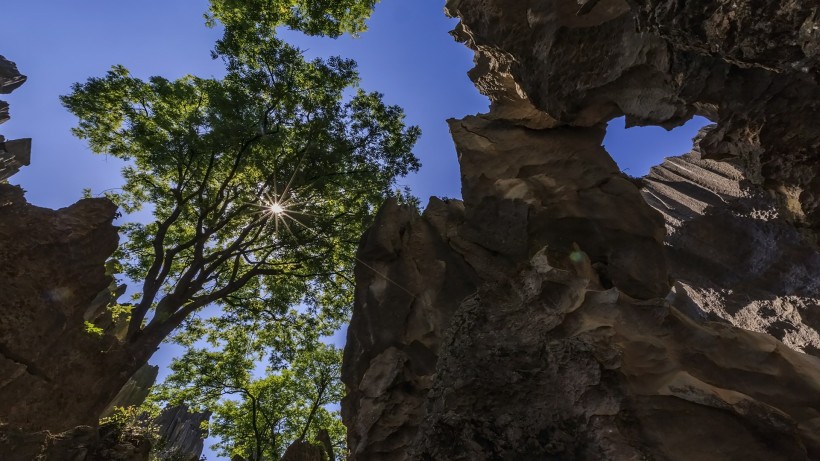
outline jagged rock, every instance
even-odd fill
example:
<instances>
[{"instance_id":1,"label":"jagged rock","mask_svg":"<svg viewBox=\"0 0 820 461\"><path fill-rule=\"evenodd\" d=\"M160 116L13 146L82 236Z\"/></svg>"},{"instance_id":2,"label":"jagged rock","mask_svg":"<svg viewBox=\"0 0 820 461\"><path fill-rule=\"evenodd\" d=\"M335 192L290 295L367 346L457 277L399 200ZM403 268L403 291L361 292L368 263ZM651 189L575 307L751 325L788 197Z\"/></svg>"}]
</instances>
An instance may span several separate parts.
<instances>
[{"instance_id":1,"label":"jagged rock","mask_svg":"<svg viewBox=\"0 0 820 461\"><path fill-rule=\"evenodd\" d=\"M820 395L820 361L793 351L773 338L723 324L694 322L661 299L637 302L613 289L604 290L584 253L579 252L570 271L551 267L544 252L536 255L532 263L516 273L500 255L472 248L466 252L482 283L475 294L466 297L455 310L449 303L430 306L448 312L449 325L428 332L438 339L430 357L436 357L436 372L413 370L398 343L374 359L353 366L367 366L361 381L350 380L348 358L345 362L346 384L354 391L342 402L352 460L460 459L686 459L711 460L738 459L808 460L820 455L816 428L820 413L813 404ZM425 255L409 242L418 242L427 247L430 239L407 239L413 228L381 221L397 216L395 203L388 203L364 241L361 254L367 254L367 242L406 242L397 253L379 252L381 260L365 260L367 265L379 264L381 274L395 274L410 261L431 261L463 257L456 245L449 246L451 254ZM365 337L381 331L381 324L361 322L360 314L390 318L394 305L388 296L361 305L358 297L349 336ZM386 283L360 265L359 276L373 285L357 284L357 290L365 291ZM451 222L459 222L459 207L450 207ZM459 240L452 232L438 237L441 242ZM693 439L699 439L698 447L688 447ZM425 220L411 215L410 223Z\"/></svg>"},{"instance_id":2,"label":"jagged rock","mask_svg":"<svg viewBox=\"0 0 820 461\"><path fill-rule=\"evenodd\" d=\"M8 141L4 141L0 136L0 181L4 181L18 172L21 167L29 165L30 161L31 145L31 139L24 139Z\"/></svg>"},{"instance_id":3,"label":"jagged rock","mask_svg":"<svg viewBox=\"0 0 820 461\"><path fill-rule=\"evenodd\" d=\"M106 336L99 337L85 331L83 314L93 299L111 283L111 277L106 275L104 264L116 247L118 239L116 228L112 224L117 206L105 199L85 199L58 211L27 205L20 187L0 184L0 277L3 281L3 296L0 304L3 314L0 318L0 420L12 426L32 431L49 430L59 432L78 426L95 424L102 410L133 372L121 377L115 370L110 384L102 380L91 370L108 368L114 363L129 364L128 357L119 353L116 340Z\"/></svg>"},{"instance_id":4,"label":"jagged rock","mask_svg":"<svg viewBox=\"0 0 820 461\"><path fill-rule=\"evenodd\" d=\"M333 444L330 437L329 432L325 429L319 429L317 436L317 440L322 446L327 456L327 461L335 461L336 459L334 452Z\"/></svg>"},{"instance_id":5,"label":"jagged rock","mask_svg":"<svg viewBox=\"0 0 820 461\"><path fill-rule=\"evenodd\" d=\"M0 100L0 124L7 122L10 118L9 109L9 103ZM4 138L0 136L0 142L4 142Z\"/></svg>"},{"instance_id":6,"label":"jagged rock","mask_svg":"<svg viewBox=\"0 0 820 461\"><path fill-rule=\"evenodd\" d=\"M480 245L515 261L525 260L545 245L562 257L571 254L576 244L585 250L611 283L632 296L644 299L665 296L669 288L663 245L664 228L662 219L645 203L636 187L622 175L616 164L601 147L604 131L597 128L560 128L536 130L478 117L468 117L462 120L451 120L450 126L459 156L462 176L462 193L467 211L467 224L462 230L462 235Z\"/></svg>"},{"instance_id":7,"label":"jagged rock","mask_svg":"<svg viewBox=\"0 0 820 461\"><path fill-rule=\"evenodd\" d=\"M696 113L717 122L717 127L702 144L704 155L710 158L738 157L749 179L777 193L782 201L791 205L792 219L817 231L820 227L820 164L817 154L820 143L820 115L815 104L820 97L817 62L820 45L816 3L790 0L705 0L682 2L651 0L633 1L634 8L625 0L601 0L587 15L577 16L578 4L575 0L540 1L478 0L448 0L447 13L462 20L453 34L476 52L476 67L470 74L479 89L494 101L491 115L530 127L593 126L625 114L628 125L658 125L669 127L680 125Z\"/></svg>"},{"instance_id":8,"label":"jagged rock","mask_svg":"<svg viewBox=\"0 0 820 461\"><path fill-rule=\"evenodd\" d=\"M3 184L4 180L29 161L31 139L7 141L0 135L0 278L3 282L3 295L0 300L0 390L0 439L8 434L54 434L67 433L80 426L96 426L102 412L139 368L145 364L158 345L159 338L125 342L122 333L122 318L114 319L108 308L125 289L117 285L106 269L106 261L117 247L117 230L112 224L117 207L107 199L85 199L58 211L27 205L21 188ZM0 93L10 92L26 81L13 64L0 56Z\"/></svg>"},{"instance_id":9,"label":"jagged rock","mask_svg":"<svg viewBox=\"0 0 820 461\"><path fill-rule=\"evenodd\" d=\"M642 192L647 202L664 216L667 229L666 240L672 276L676 280L672 303L697 320L723 320L746 329L770 334L795 349L818 355L820 350L820 252L782 216L772 195L747 180L738 166L731 163L703 159L697 146L705 131L695 140L696 150L683 156L668 158L660 165L653 168L643 181L645 187Z\"/></svg>"},{"instance_id":10,"label":"jagged rock","mask_svg":"<svg viewBox=\"0 0 820 461\"><path fill-rule=\"evenodd\" d=\"M210 419L211 412L189 412L187 406L181 405L164 409L160 415L154 422L158 427L158 435L162 442L162 452L174 457L180 461L199 461L204 447L204 440L207 436L207 432L202 429L202 424Z\"/></svg>"},{"instance_id":11,"label":"jagged rock","mask_svg":"<svg viewBox=\"0 0 820 461\"><path fill-rule=\"evenodd\" d=\"M320 446L314 445L306 441L301 440L297 440L288 447L281 459L281 461L330 461L324 449Z\"/></svg>"},{"instance_id":12,"label":"jagged rock","mask_svg":"<svg viewBox=\"0 0 820 461\"><path fill-rule=\"evenodd\" d=\"M4 181L14 174L18 172L20 167L28 165L30 161L31 143L31 139L26 139L6 141L4 137L0 135L0 181ZM26 77L20 74L15 64L7 60L0 54L0 94L8 94L26 82ZM0 100L0 124L4 123L10 119L9 112L9 106L7 102Z\"/></svg>"},{"instance_id":13,"label":"jagged rock","mask_svg":"<svg viewBox=\"0 0 820 461\"><path fill-rule=\"evenodd\" d=\"M0 460L9 461L148 461L151 448L150 440L142 435L132 436L123 436L119 431L108 428L99 429L88 426L80 426L71 430L56 434L45 431L31 433L0 426Z\"/></svg>"},{"instance_id":14,"label":"jagged rock","mask_svg":"<svg viewBox=\"0 0 820 461\"><path fill-rule=\"evenodd\" d=\"M104 418L112 415L117 407L122 407L139 406L144 402L156 380L160 367L147 364L141 367L126 383L115 397L102 412L100 417Z\"/></svg>"},{"instance_id":15,"label":"jagged rock","mask_svg":"<svg viewBox=\"0 0 820 461\"><path fill-rule=\"evenodd\" d=\"M352 460L645 460L820 460L820 361L749 327L777 335L794 348L813 352L817 330L817 243L818 126L816 68L796 69L786 64L793 56L814 67L816 53L812 3L783 0L774 15L765 15L778 1L733 2L744 10L733 17L729 1L710 2L449 0L447 12L462 19L454 34L477 53L473 81L493 101L490 114L450 122L462 169L464 203L432 200L422 216L388 202L361 243L353 318L349 330L342 375L350 394L341 404ZM600 145L605 121L626 114L628 124L680 125L695 113L710 117L717 125L698 141L699 152L666 162L640 181L622 176ZM420 334L429 339L422 361L408 354ZM688 24L703 17L727 24L721 35L702 37L718 24ZM731 39L727 52L702 48L717 37ZM431 320L419 329L415 305ZM669 268L676 289L666 299ZM747 295L743 314L733 309ZM790 23L801 31L780 33ZM779 319L801 323L786 328Z\"/></svg>"},{"instance_id":16,"label":"jagged rock","mask_svg":"<svg viewBox=\"0 0 820 461\"><path fill-rule=\"evenodd\" d=\"M16 64L6 59L4 56L0 55L0 94L8 94L24 84L27 78L26 76L20 74L16 66Z\"/></svg>"},{"instance_id":17,"label":"jagged rock","mask_svg":"<svg viewBox=\"0 0 820 461\"><path fill-rule=\"evenodd\" d=\"M732 2L709 0L691 0L683 3L670 0L643 0L638 11L644 28L655 32L676 48L695 50L700 54L716 56L741 67L759 67L780 72L817 70L820 59L820 34L817 27L820 23L816 3L797 0L766 1L736 0Z\"/></svg>"},{"instance_id":18,"label":"jagged rock","mask_svg":"<svg viewBox=\"0 0 820 461\"><path fill-rule=\"evenodd\" d=\"M117 422L106 422L98 427L80 426L61 433L52 433L48 431L29 432L0 424L0 458L4 461L147 461L151 459L182 461L200 461L206 435L201 428L201 423L210 417L210 413L191 413L183 406L166 408L157 419L149 422L145 419L134 421L124 426Z\"/></svg>"},{"instance_id":19,"label":"jagged rock","mask_svg":"<svg viewBox=\"0 0 820 461\"><path fill-rule=\"evenodd\" d=\"M430 387L442 335L460 301L476 289L478 281L469 264L450 248L449 237L458 240L457 227L464 219L463 205L458 201L443 201L433 198L421 217L409 207L390 200L379 211L373 227L363 236L358 257L360 261L368 261L356 266L356 307L347 334L342 379L348 387L342 406L342 417L348 427L349 446L361 452L373 453L376 458L388 460L408 447L424 412L425 397ZM466 241L454 244L480 253L480 249Z\"/></svg>"},{"instance_id":20,"label":"jagged rock","mask_svg":"<svg viewBox=\"0 0 820 461\"><path fill-rule=\"evenodd\" d=\"M791 350L772 337L716 323L696 324L661 300L637 303L623 298L616 289L600 291L579 274L550 267L544 254L535 256L531 265L509 279L485 285L463 303L454 316L441 357L422 430L407 459L464 460L496 459L511 460L561 459L584 460L666 459L671 460L806 460L820 457L820 410L814 405L820 392L820 360Z\"/></svg>"}]
</instances>

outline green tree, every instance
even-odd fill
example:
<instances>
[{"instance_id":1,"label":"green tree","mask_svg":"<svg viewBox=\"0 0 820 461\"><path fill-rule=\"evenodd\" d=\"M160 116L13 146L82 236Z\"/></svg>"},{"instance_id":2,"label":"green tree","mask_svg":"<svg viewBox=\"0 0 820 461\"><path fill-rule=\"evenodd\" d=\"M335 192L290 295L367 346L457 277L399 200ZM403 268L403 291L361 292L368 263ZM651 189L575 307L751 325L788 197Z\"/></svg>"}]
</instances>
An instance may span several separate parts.
<instances>
[{"instance_id":1,"label":"green tree","mask_svg":"<svg viewBox=\"0 0 820 461\"><path fill-rule=\"evenodd\" d=\"M224 27L224 36L217 44L216 53L237 56L254 51L256 47L274 37L276 29L283 26L311 35L337 37L345 33L357 35L366 29L366 21L378 0L211 0L209 13L205 15L208 25L213 27L218 24Z\"/></svg>"},{"instance_id":2,"label":"green tree","mask_svg":"<svg viewBox=\"0 0 820 461\"><path fill-rule=\"evenodd\" d=\"M127 277L143 283L134 300L126 341L141 344L148 353L195 312L207 305L220 305L228 316L243 311L274 320L286 315L289 307L301 302L328 321L340 321L350 301L350 275L356 244L374 209L395 189L395 179L419 168L411 149L419 134L418 128L404 126L402 109L382 103L381 95L360 90L354 62L338 58L306 61L298 50L274 38L251 60L233 59L225 79L206 79L190 76L174 81L155 76L146 81L131 76L125 68L116 65L106 76L75 85L62 103L81 120L73 133L88 141L92 150L129 161L123 172L125 183L120 192L108 195L129 214L147 207L155 219L147 224L132 222L121 226L126 239L116 254Z\"/></svg>"},{"instance_id":3,"label":"green tree","mask_svg":"<svg viewBox=\"0 0 820 461\"><path fill-rule=\"evenodd\" d=\"M321 343L314 337L290 333L300 330L301 325L272 334L262 331L253 331L240 324L225 325L221 319L213 319L200 329L190 329L177 339L188 346L186 352L171 364L172 374L155 392L154 399L174 405L183 403L193 409L213 411L210 434L221 440L214 446L225 456L240 455L251 461L278 461L288 446L296 440L316 440L321 429L329 433L337 454L344 454L344 430L337 412L329 411L328 405L339 403L343 393L343 386L340 380L341 350ZM263 374L257 364L263 359L269 360ZM272 347L267 347L273 336L279 341ZM194 346L197 341L204 347Z\"/></svg>"},{"instance_id":4,"label":"green tree","mask_svg":"<svg viewBox=\"0 0 820 461\"><path fill-rule=\"evenodd\" d=\"M62 429L82 424L92 424L130 376L148 360L161 342L182 325L200 329L192 314L206 306L215 306L223 323L242 318L248 328L272 331L298 321L315 336L336 329L350 303L350 276L355 246L375 207L394 190L397 178L419 167L411 151L420 130L404 126L402 109L382 103L381 95L360 90L354 62L340 58L306 61L299 51L276 38L276 27L284 25L314 34L334 36L361 31L375 1L362 0L322 1L283 0L257 1L213 0L209 23L226 27L214 53L227 64L225 78L139 79L117 65L105 76L75 85L62 103L80 119L75 134L88 141L92 150L126 160L123 189L109 195L127 214L141 210L153 217L122 225L123 242L116 255L121 264L116 273L124 273L138 288L131 303L114 305L111 311L67 331L63 342L72 346L51 358L51 379L34 383L24 380L7 385L3 392L17 397L20 420L25 420L25 408L38 408L50 428ZM87 395L92 384L95 396L79 400L76 395ZM293 305L305 306L294 315Z\"/></svg>"}]
</instances>

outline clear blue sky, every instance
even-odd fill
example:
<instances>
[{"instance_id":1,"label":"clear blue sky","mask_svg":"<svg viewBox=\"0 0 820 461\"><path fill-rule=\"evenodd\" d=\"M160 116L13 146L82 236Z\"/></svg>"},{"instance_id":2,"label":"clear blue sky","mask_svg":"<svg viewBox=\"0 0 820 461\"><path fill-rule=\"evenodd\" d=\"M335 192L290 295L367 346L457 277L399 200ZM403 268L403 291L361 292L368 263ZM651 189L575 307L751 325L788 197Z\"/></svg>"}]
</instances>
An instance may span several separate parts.
<instances>
[{"instance_id":1,"label":"clear blue sky","mask_svg":"<svg viewBox=\"0 0 820 461\"><path fill-rule=\"evenodd\" d=\"M0 127L0 132L10 139L33 137L32 164L10 180L25 187L30 203L56 208L69 205L81 197L84 187L96 193L120 185L120 160L91 154L82 141L73 138L69 131L76 121L61 106L57 96L68 93L72 83L103 74L114 64L123 64L139 77L158 75L174 78L189 74L205 77L222 75L221 62L210 60L210 50L220 31L206 29L202 16L208 0L145 0L138 2L103 0L10 2L3 7L4 37L0 52L29 77L27 84L5 98L11 103L12 120ZM405 107L408 123L420 125L424 133L415 150L424 165L419 173L403 180L424 202L429 195L461 197L457 159L445 120L486 111L489 101L475 90L465 73L472 67L472 52L447 35L456 23L443 15L443 0L382 0L369 23L369 31L357 39L347 37L336 40L307 38L295 33L283 34L312 57L336 54L358 60L363 88L383 92L387 102ZM666 156L683 154L691 148L691 138L705 121L700 118L670 133L658 127L624 130L622 118L612 122L605 144L623 169L633 176L642 175ZM163 348L152 362L166 365L174 348ZM209 453L208 460L219 459Z\"/></svg>"}]
</instances>

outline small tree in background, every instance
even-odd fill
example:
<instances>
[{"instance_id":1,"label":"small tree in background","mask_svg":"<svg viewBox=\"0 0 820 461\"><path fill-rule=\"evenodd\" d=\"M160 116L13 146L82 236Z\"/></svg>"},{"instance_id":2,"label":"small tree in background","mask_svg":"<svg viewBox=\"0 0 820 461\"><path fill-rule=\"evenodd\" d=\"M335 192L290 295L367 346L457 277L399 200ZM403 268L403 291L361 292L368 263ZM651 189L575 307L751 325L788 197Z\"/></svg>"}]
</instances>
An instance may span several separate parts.
<instances>
[{"instance_id":1,"label":"small tree in background","mask_svg":"<svg viewBox=\"0 0 820 461\"><path fill-rule=\"evenodd\" d=\"M304 336L296 332L254 332L240 324L220 325L221 320L201 323L202 329L193 328L178 337L178 341L188 346L186 352L171 364L172 373L165 382L155 390L154 399L175 405L184 404L193 409L213 411L210 434L220 440L215 446L223 456L239 455L250 461L278 461L290 444L298 440L315 441L320 430L327 430L337 455L345 453L345 430L336 411L330 411L327 405L338 404L343 394L343 386L340 380L341 350L317 341L305 345ZM207 347L196 347L191 341L206 339ZM264 370L258 364L266 358L268 365ZM271 339L275 341L275 347L268 347Z\"/></svg>"}]
</instances>

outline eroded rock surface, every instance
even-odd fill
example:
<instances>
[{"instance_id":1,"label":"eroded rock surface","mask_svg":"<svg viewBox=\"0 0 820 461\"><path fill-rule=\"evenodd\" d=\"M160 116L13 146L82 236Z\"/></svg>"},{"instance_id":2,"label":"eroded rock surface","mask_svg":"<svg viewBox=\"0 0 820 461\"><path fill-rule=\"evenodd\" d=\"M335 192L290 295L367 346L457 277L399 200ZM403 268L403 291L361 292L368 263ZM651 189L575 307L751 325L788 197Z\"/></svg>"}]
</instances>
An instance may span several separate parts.
<instances>
[{"instance_id":1,"label":"eroded rock surface","mask_svg":"<svg viewBox=\"0 0 820 461\"><path fill-rule=\"evenodd\" d=\"M75 372L95 365L89 363L89 357L99 356L106 348L105 339L85 331L83 314L95 297L108 289L112 278L106 274L105 263L116 247L118 239L116 228L111 224L117 207L105 199L85 199L67 208L53 210L31 206L24 201L22 188L0 184L0 270L0 277L3 281L2 315L0 319L0 420L12 425L37 430L62 430L96 421L79 408L86 408L88 400L104 399L94 419L113 396L101 394L94 382L82 382L82 373ZM61 399L68 408L52 408L56 393L66 393L66 398ZM78 381L71 383L63 373L70 368L76 371L72 374Z\"/></svg>"},{"instance_id":2,"label":"eroded rock surface","mask_svg":"<svg viewBox=\"0 0 820 461\"><path fill-rule=\"evenodd\" d=\"M146 364L141 367L126 383L101 414L101 418L109 417L114 414L117 407L121 408L141 405L149 395L151 387L154 385L159 372L159 367Z\"/></svg>"},{"instance_id":3,"label":"eroded rock surface","mask_svg":"<svg viewBox=\"0 0 820 461\"><path fill-rule=\"evenodd\" d=\"M28 165L30 161L31 139L25 139L6 141L4 137L0 134L0 181L7 179L17 172L21 166ZM0 94L9 94L20 86L26 81L26 77L20 74L15 64L0 55ZM9 110L9 105L6 101L0 100L0 124L4 123L10 119Z\"/></svg>"},{"instance_id":4,"label":"eroded rock surface","mask_svg":"<svg viewBox=\"0 0 820 461\"><path fill-rule=\"evenodd\" d=\"M820 356L820 252L810 243L811 237L800 232L784 216L772 194L746 180L741 168L731 163L704 159L697 146L710 127L695 140L695 150L683 156L668 158L645 177L642 192L647 202L664 216L667 228L666 240L671 274L676 281L671 298L674 305L695 319L723 320L741 328L770 334L795 349Z\"/></svg>"},{"instance_id":5,"label":"eroded rock surface","mask_svg":"<svg viewBox=\"0 0 820 461\"><path fill-rule=\"evenodd\" d=\"M117 207L107 199L84 199L66 208L54 210L33 206L26 202L22 188L1 183L29 159L30 140L0 142L0 278L2 285L0 328L0 422L4 425L0 432L1 440L6 432L31 440L28 436L60 442L59 446L68 447L76 437L70 434L81 426L95 426L103 410L140 365L131 352L123 347L116 334L117 326L106 308L122 291L106 271L106 263L118 244L117 228L112 224ZM26 81L14 64L0 57L0 93L9 92ZM101 330L89 329L87 321L102 325ZM69 434L64 437L49 434Z\"/></svg>"},{"instance_id":6,"label":"eroded rock surface","mask_svg":"<svg viewBox=\"0 0 820 461\"><path fill-rule=\"evenodd\" d=\"M615 163L600 146L605 132L599 128L566 127L536 130L482 117L469 117L449 123L459 156L462 175L462 194L467 205L467 225L461 230L464 235L488 249L517 261L525 260L545 245L559 258L569 256L576 247L584 248L606 282L635 297L645 299L665 296L670 289L663 247L664 228L662 219L644 201L633 183L623 176Z\"/></svg>"},{"instance_id":7,"label":"eroded rock surface","mask_svg":"<svg viewBox=\"0 0 820 461\"><path fill-rule=\"evenodd\" d=\"M593 126L625 114L628 125L678 126L695 114L706 116L718 125L701 145L707 158L737 157L749 179L775 192L792 210L792 219L817 231L820 221L820 163L817 152L820 145L820 116L816 103L820 96L817 61L820 44L816 2L788 0L705 0L681 2L662 0L634 0L632 9L626 0L600 0L587 15L577 16L578 4L573 0L542 1L476 0L449 0L447 13L462 20L453 34L476 52L476 68L470 73L478 88L492 99L495 108L490 115L533 127L568 125Z\"/></svg>"},{"instance_id":8,"label":"eroded rock surface","mask_svg":"<svg viewBox=\"0 0 820 461\"><path fill-rule=\"evenodd\" d=\"M491 113L450 122L462 170L464 202L432 200L421 216L390 201L360 244L356 299L342 371L349 393L342 406L353 460L527 460L531 459L624 460L808 460L820 457L820 360L799 351L817 353L818 271L818 117L816 4L790 1L734 2L449 0L446 11L462 20L453 34L476 52L472 80L492 100ZM607 120L626 114L628 123L678 126L696 113L716 121L687 156L668 159L643 180L623 176L600 145Z\"/></svg>"},{"instance_id":9,"label":"eroded rock surface","mask_svg":"<svg viewBox=\"0 0 820 461\"><path fill-rule=\"evenodd\" d=\"M482 253L480 248L459 238L457 228L464 219L463 205L458 201L444 202L433 198L422 216L410 207L400 205L394 200L387 202L378 213L374 226L363 236L359 257L364 263L357 265L356 310L348 330L342 378L349 388L342 406L343 417L349 428L349 445L353 450L353 456L361 455L365 459L402 459L423 418L426 394L431 386L443 334L461 300L476 289L478 280L470 264L450 244L462 248L463 252Z\"/></svg>"},{"instance_id":10,"label":"eroded rock surface","mask_svg":"<svg viewBox=\"0 0 820 461\"><path fill-rule=\"evenodd\" d=\"M48 431L27 432L5 426L0 426L0 459L7 461L31 461L35 460L56 461L149 461L151 446L150 440L142 434L126 434L113 427L98 428L89 426L80 426L64 432L54 434Z\"/></svg>"},{"instance_id":11,"label":"eroded rock surface","mask_svg":"<svg viewBox=\"0 0 820 461\"><path fill-rule=\"evenodd\" d=\"M731 459L782 460L816 459L820 454L820 438L817 433L820 411L815 404L820 388L820 360L794 351L769 336L715 323L697 324L662 301L637 302L621 297L616 289L602 290L580 273L551 268L545 255L537 255L530 265L508 279L486 284L462 303L450 326L421 434L406 459L469 460L534 460L539 459L610 460L724 460Z\"/></svg>"},{"instance_id":12,"label":"eroded rock surface","mask_svg":"<svg viewBox=\"0 0 820 461\"><path fill-rule=\"evenodd\" d=\"M211 412L192 412L184 405L165 408L153 423L158 427L157 434L161 441L159 457L165 456L170 459L178 459L182 461L199 461L204 447L204 440L208 435L207 430L203 430L202 425L211 418Z\"/></svg>"}]
</instances>

